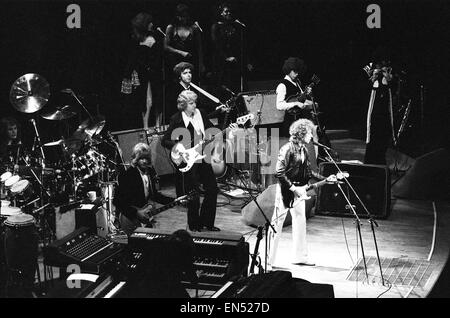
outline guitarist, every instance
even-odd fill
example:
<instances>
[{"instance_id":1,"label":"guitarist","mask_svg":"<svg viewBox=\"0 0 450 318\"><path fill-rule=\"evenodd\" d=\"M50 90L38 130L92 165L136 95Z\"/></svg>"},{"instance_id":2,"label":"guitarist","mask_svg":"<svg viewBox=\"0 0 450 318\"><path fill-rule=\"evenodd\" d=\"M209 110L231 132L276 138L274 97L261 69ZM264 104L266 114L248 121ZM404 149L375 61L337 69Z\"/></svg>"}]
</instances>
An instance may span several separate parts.
<instances>
[{"instance_id":1,"label":"guitarist","mask_svg":"<svg viewBox=\"0 0 450 318\"><path fill-rule=\"evenodd\" d=\"M218 189L217 182L210 163L203 160L196 162L191 169L183 173L176 169L177 196L182 195L195 190L202 184L205 192L203 201L200 208L200 197L197 195L187 203L188 211L187 220L190 231L195 232L199 232L205 229L209 231L220 231L220 229L214 226ZM213 123L207 119L206 114L197 108L197 94L189 90L184 90L179 95L177 101L178 112L171 117L169 127L161 141L162 145L168 149L172 149L180 140L186 149L191 148L201 140L207 137L205 133L208 129L214 127ZM187 140L183 140L181 135L176 131L180 132L179 128L186 129L189 133L184 134L191 137Z\"/></svg>"},{"instance_id":2,"label":"guitarist","mask_svg":"<svg viewBox=\"0 0 450 318\"><path fill-rule=\"evenodd\" d=\"M297 265L315 266L315 264L308 260L308 256L306 236L306 224L305 201L301 200L293 204L296 197L306 196L306 189L302 186L307 184L312 177L319 180L328 179L313 171L310 166L308 151L306 145L311 141L314 124L309 119L299 119L290 125L290 137L289 142L282 146L279 152L276 167L276 175L279 181L276 190L274 210L272 218L272 222L275 228L276 232L270 231L269 236L271 240L269 263L272 267L276 262L276 258L278 242L281 235L284 221L288 210L291 214L292 218L292 231L293 243L292 262ZM335 176L329 176L330 180Z\"/></svg>"},{"instance_id":3,"label":"guitarist","mask_svg":"<svg viewBox=\"0 0 450 318\"><path fill-rule=\"evenodd\" d=\"M173 201L173 198L168 197L161 194L156 187L158 178L155 170L151 164L151 151L149 146L144 143L138 143L133 148L131 157L132 159L130 168L120 174L118 180L118 186L114 200L114 203L120 213L119 217L121 228L127 235L131 235L135 229L143 224L148 224L150 220L147 213L151 210L152 206L146 206L150 199L164 205Z\"/></svg>"},{"instance_id":4,"label":"guitarist","mask_svg":"<svg viewBox=\"0 0 450 318\"><path fill-rule=\"evenodd\" d=\"M287 99L292 96L304 93L300 85L299 76L303 75L306 70L306 66L303 60L296 57L290 57L285 60L283 65L282 70L285 75L283 79L278 85L276 89L276 106L278 110L285 111L284 121L281 128L280 136L289 137L289 127L297 118L306 118L311 119L310 110L312 106L312 102L306 99L299 101L298 100L289 102ZM302 110L299 115L292 115L289 110L292 110L297 107ZM307 88L310 93L311 88Z\"/></svg>"}]
</instances>

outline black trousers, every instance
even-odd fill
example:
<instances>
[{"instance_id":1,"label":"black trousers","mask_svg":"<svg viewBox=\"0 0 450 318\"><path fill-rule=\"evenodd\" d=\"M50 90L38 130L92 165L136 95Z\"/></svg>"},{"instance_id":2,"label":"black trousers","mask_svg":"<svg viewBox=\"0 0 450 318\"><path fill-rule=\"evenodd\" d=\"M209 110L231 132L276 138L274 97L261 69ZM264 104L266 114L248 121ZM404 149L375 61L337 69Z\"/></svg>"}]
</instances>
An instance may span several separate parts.
<instances>
[{"instance_id":1,"label":"black trousers","mask_svg":"<svg viewBox=\"0 0 450 318\"><path fill-rule=\"evenodd\" d=\"M200 197L198 194L193 197L193 199L188 202L188 213L187 218L189 229L202 228L203 226L210 227L214 226L214 224L216 213L216 209L218 189L216 179L212 169L211 165L203 161L201 163L197 163L188 171L184 173L177 172L176 179L178 180L182 180L183 189L182 193L186 194L195 189L199 194L200 183L203 187L205 192L204 199L200 209Z\"/></svg>"},{"instance_id":2,"label":"black trousers","mask_svg":"<svg viewBox=\"0 0 450 318\"><path fill-rule=\"evenodd\" d=\"M392 139L391 134L392 134L391 129L389 114L382 114L378 115L373 115L371 121L371 131L370 142L366 145L366 149L364 163L367 164L373 164L386 165L386 152L389 145Z\"/></svg>"}]
</instances>

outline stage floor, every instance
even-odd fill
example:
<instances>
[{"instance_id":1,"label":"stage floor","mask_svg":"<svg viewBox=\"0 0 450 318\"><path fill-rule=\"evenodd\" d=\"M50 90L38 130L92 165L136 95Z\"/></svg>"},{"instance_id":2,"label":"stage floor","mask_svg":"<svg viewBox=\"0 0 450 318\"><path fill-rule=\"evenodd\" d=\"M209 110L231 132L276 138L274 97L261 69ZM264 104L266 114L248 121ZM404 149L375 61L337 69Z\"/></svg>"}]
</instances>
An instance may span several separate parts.
<instances>
[{"instance_id":1,"label":"stage floor","mask_svg":"<svg viewBox=\"0 0 450 318\"><path fill-rule=\"evenodd\" d=\"M271 270L288 270L292 272L293 277L304 279L312 283L332 284L336 298L425 298L431 290L443 269L448 258L450 242L450 203L400 199L392 198L390 215L385 219L376 219L378 227L374 227L376 241L382 266L384 285L382 283L375 245L374 235L367 219L361 218L361 230L368 275L367 281L364 268L361 247L354 217L346 217L315 215L307 220L307 234L310 259L317 265L313 267L293 265L288 258L291 253L292 229L290 225L284 227L279 246L278 267ZM245 225L241 218L241 207L248 198L231 200L223 195L219 195L217 213L215 224L224 231L228 231L241 233L250 245L250 253L254 250L257 232L255 228ZM183 206L165 211L157 216L157 227L173 230L186 229L186 210ZM362 160L364 153L364 141L351 139L345 141L331 142L343 160ZM263 237L259 250L259 255L264 263L265 241ZM169 195L174 195L173 187L167 187L162 190ZM209 297L210 293L205 293L202 297Z\"/></svg>"}]
</instances>

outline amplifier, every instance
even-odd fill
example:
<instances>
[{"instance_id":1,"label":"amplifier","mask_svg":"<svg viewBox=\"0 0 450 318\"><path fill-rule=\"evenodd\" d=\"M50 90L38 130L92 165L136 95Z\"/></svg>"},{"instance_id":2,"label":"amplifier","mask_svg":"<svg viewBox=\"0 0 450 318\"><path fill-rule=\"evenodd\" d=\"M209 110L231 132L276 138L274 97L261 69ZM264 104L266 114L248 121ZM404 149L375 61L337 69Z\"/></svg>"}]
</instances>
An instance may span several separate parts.
<instances>
[{"instance_id":1,"label":"amplifier","mask_svg":"<svg viewBox=\"0 0 450 318\"><path fill-rule=\"evenodd\" d=\"M158 127L154 127L147 129L137 129L113 132L111 133L117 140L122 151L122 155L125 163L130 164L131 160L132 150L135 144L140 143L145 143L149 145L151 149L152 159L152 164L158 175L174 174L175 169L171 163L170 156L170 151L161 145L161 140L163 133L168 129L168 125Z\"/></svg>"},{"instance_id":2,"label":"amplifier","mask_svg":"<svg viewBox=\"0 0 450 318\"><path fill-rule=\"evenodd\" d=\"M284 121L284 111L281 111L276 108L276 94L275 90L266 90L264 91L260 91L246 92L239 94L242 96L243 100L248 112L255 115L252 124L260 125L280 123ZM258 121L258 113L262 114Z\"/></svg>"},{"instance_id":3,"label":"amplifier","mask_svg":"<svg viewBox=\"0 0 450 318\"><path fill-rule=\"evenodd\" d=\"M390 213L390 201L391 197L390 184L390 174L387 166L379 165L367 165L343 163L338 163L338 166L341 170L349 173L349 182L370 213L376 218L387 218ZM333 184L328 184L318 189L318 198L316 206L316 214L322 215L353 216L353 213L337 185ZM359 217L368 217L362 206L347 184L342 184L341 188L349 199ZM331 174L335 174L337 170L333 163L326 162L319 164L319 171L321 175L326 176Z\"/></svg>"}]
</instances>

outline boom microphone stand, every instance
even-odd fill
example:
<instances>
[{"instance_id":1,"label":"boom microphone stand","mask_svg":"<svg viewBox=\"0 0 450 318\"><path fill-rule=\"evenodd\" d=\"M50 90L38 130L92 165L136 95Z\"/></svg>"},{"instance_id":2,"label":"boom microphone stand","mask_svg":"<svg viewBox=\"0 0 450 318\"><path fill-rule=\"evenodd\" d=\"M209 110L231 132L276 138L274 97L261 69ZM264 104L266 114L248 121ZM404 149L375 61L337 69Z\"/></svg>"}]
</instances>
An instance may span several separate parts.
<instances>
[{"instance_id":1,"label":"boom microphone stand","mask_svg":"<svg viewBox=\"0 0 450 318\"><path fill-rule=\"evenodd\" d=\"M367 208L358 195L348 180L344 175L343 177L344 181L351 190L365 211L368 216L371 229L373 235L376 252L377 256L377 260L379 265L380 273L382 284L384 287L384 279L382 269L376 237L374 225L378 227L378 225L370 213ZM356 223L360 241L363 257L367 281L369 281L368 277L367 266L364 251L362 238L361 231L361 222L354 208L349 199L346 195L339 183L338 182L338 187L340 190L348 205L352 211L356 219ZM333 159L329 152L330 148L317 142L317 145L322 147L326 153L331 163L333 163L339 173L344 174L337 164Z\"/></svg>"}]
</instances>

